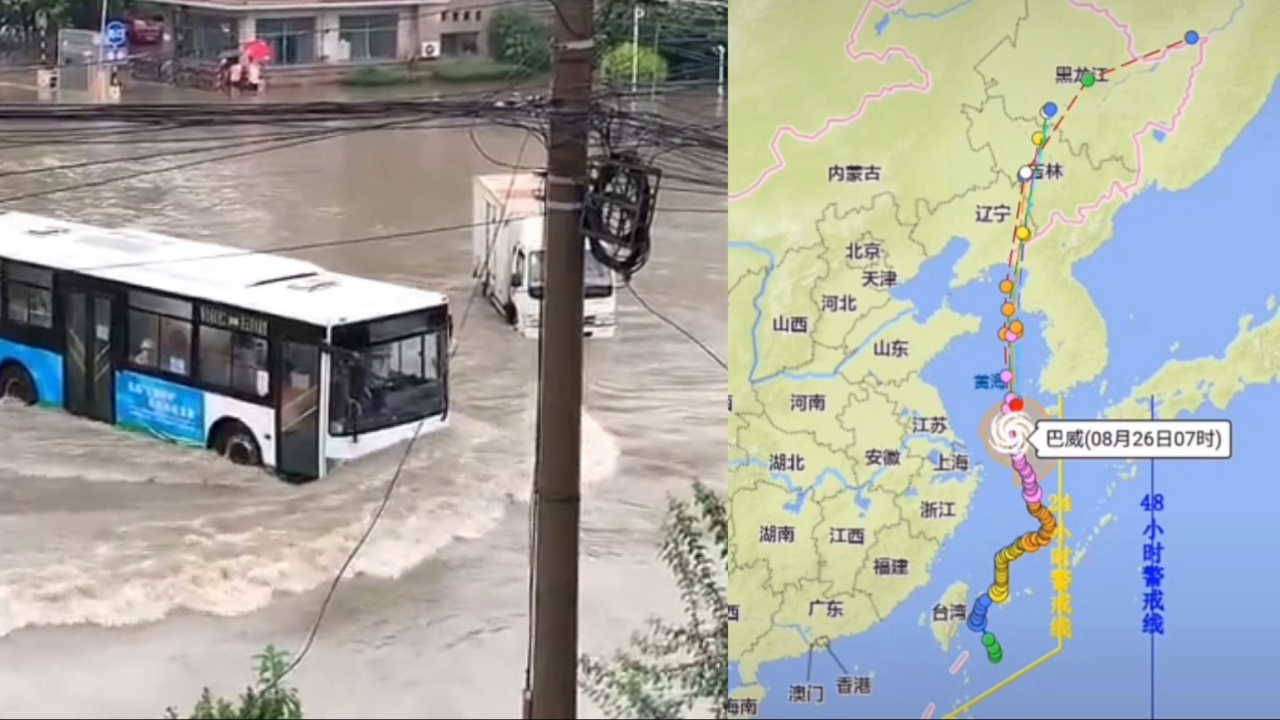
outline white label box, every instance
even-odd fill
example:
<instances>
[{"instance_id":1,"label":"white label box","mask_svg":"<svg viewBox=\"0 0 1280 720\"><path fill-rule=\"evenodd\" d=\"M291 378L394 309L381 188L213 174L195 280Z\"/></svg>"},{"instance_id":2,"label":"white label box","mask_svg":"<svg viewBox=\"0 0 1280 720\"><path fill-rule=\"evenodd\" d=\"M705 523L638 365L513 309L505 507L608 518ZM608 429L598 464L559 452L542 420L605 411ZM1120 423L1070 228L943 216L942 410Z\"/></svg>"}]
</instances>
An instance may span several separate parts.
<instances>
[{"instance_id":1,"label":"white label box","mask_svg":"<svg viewBox=\"0 0 1280 720\"><path fill-rule=\"evenodd\" d=\"M1041 459L1228 459L1232 457L1232 426L1229 420L1055 420L1040 420L1028 441Z\"/></svg>"}]
</instances>

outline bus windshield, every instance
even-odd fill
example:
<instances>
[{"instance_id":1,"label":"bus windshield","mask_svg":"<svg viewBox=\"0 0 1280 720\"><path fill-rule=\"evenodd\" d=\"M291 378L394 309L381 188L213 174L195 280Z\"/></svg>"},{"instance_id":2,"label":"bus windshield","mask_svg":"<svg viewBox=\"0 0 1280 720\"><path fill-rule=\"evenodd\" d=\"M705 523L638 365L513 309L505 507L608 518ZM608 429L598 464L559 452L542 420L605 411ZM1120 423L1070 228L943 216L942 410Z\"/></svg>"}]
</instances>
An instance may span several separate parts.
<instances>
[{"instance_id":1,"label":"bus windshield","mask_svg":"<svg viewBox=\"0 0 1280 720\"><path fill-rule=\"evenodd\" d=\"M331 435L347 435L370 432L443 414L447 407L446 377L447 333L443 324L430 322L426 315L335 328L335 361L331 391ZM395 337L383 339L389 330Z\"/></svg>"},{"instance_id":2,"label":"bus windshield","mask_svg":"<svg viewBox=\"0 0 1280 720\"><path fill-rule=\"evenodd\" d=\"M584 252L583 267L585 298L601 298L611 296L614 289L612 273L589 252ZM543 298L545 255L543 251L535 251L529 255L529 295L535 299Z\"/></svg>"}]
</instances>

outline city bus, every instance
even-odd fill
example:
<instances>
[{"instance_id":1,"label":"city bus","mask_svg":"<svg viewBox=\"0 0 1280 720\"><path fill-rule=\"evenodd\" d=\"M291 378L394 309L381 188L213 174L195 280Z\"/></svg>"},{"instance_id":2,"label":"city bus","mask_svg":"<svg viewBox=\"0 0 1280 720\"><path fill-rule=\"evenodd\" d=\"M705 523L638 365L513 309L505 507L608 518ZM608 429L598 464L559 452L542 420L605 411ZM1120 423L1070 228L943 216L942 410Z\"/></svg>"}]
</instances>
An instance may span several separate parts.
<instances>
[{"instance_id":1,"label":"city bus","mask_svg":"<svg viewBox=\"0 0 1280 720\"><path fill-rule=\"evenodd\" d=\"M266 466L287 480L320 479L337 463L372 453L445 426L449 410L448 346L452 323L444 294L331 272L309 262L131 229L107 229L17 212L0 212L0 398L61 409L71 414L186 446L212 449L236 464Z\"/></svg>"}]
</instances>

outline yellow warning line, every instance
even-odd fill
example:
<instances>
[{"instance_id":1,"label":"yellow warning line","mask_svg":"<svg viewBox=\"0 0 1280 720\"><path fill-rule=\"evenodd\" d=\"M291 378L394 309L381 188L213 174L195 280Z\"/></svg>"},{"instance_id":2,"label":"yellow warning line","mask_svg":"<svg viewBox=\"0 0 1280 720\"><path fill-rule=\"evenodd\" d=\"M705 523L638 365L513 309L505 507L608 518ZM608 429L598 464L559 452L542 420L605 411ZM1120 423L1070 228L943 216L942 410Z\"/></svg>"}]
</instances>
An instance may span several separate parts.
<instances>
[{"instance_id":1,"label":"yellow warning line","mask_svg":"<svg viewBox=\"0 0 1280 720\"><path fill-rule=\"evenodd\" d=\"M1064 650L1066 638L1062 634L1058 634L1055 647L1047 653L944 716L949 719L959 718L974 708L1058 655ZM1067 535L1066 520L1068 509L1065 481L1065 462L1060 459L1057 466L1058 480L1057 502L1058 506L1058 521L1057 550L1060 557L1067 557L1066 542ZM1062 611L1064 607L1062 598L1066 595L1068 588L1064 588L1055 594L1054 609L1055 625L1064 618ZM1065 419L1065 401L1063 395L1058 396L1058 419ZM1056 563L1051 563L1051 572L1057 569Z\"/></svg>"}]
</instances>

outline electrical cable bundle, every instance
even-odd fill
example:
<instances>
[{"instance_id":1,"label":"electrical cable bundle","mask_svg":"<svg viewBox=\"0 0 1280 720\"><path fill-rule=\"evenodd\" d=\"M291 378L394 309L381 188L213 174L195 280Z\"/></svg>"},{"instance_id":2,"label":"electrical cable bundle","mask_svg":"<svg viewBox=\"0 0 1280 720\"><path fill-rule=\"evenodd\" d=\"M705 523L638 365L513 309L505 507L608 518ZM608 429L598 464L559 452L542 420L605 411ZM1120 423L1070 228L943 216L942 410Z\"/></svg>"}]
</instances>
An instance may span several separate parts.
<instances>
[{"instance_id":1,"label":"electrical cable bundle","mask_svg":"<svg viewBox=\"0 0 1280 720\"><path fill-rule=\"evenodd\" d=\"M627 282L645 265L651 252L651 231L660 175L655 169L638 165L634 156L617 155L597 162L584 194L582 226L594 259L616 272Z\"/></svg>"}]
</instances>

